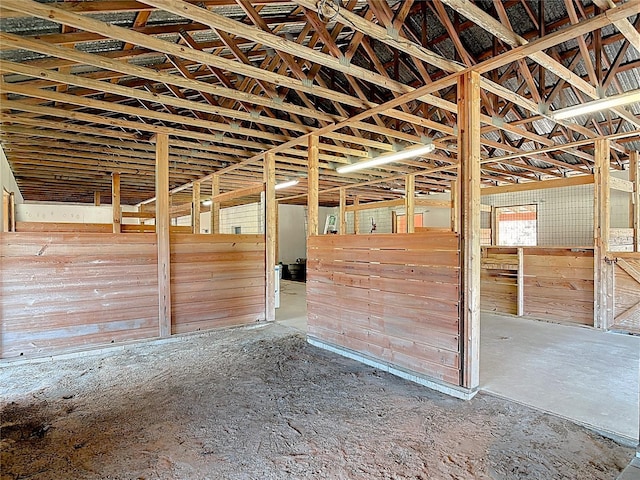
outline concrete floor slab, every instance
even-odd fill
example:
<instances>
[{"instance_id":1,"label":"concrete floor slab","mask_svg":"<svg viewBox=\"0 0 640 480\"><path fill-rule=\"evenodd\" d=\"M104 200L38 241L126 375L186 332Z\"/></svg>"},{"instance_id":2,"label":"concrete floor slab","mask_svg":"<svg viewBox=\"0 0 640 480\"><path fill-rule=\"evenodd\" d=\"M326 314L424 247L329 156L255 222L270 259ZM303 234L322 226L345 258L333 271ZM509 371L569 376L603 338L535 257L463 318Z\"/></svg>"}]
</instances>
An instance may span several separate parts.
<instances>
[{"instance_id":1,"label":"concrete floor slab","mask_svg":"<svg viewBox=\"0 0 640 480\"><path fill-rule=\"evenodd\" d=\"M612 437L626 440L635 446L638 438L638 425L640 337L608 333L588 328L555 324L514 317L483 313L481 321L481 389L566 418L585 425Z\"/></svg>"}]
</instances>

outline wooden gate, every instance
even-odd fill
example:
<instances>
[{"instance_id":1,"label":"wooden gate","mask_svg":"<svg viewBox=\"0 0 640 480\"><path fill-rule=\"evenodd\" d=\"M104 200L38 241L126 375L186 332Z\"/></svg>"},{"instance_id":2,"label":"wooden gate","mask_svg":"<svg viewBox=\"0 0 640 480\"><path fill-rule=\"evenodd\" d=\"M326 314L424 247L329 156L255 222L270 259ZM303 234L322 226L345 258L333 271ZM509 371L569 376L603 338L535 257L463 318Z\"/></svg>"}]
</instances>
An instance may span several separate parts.
<instances>
[{"instance_id":1,"label":"wooden gate","mask_svg":"<svg viewBox=\"0 0 640 480\"><path fill-rule=\"evenodd\" d=\"M614 268L614 318L610 328L612 330L618 330L640 335L640 253L616 253Z\"/></svg>"}]
</instances>

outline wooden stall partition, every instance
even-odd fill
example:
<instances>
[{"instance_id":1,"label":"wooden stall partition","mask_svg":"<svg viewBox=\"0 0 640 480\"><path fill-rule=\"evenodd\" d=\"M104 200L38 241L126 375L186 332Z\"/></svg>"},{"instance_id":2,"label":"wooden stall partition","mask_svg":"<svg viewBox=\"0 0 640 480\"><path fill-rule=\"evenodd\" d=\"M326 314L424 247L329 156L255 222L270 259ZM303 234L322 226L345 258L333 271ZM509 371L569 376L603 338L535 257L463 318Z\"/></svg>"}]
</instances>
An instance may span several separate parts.
<instances>
[{"instance_id":1,"label":"wooden stall partition","mask_svg":"<svg viewBox=\"0 0 640 480\"><path fill-rule=\"evenodd\" d=\"M613 296L614 300L613 318L609 327L611 330L622 331L635 334L640 335L640 253L621 253L617 252L607 255L613 262L614 288Z\"/></svg>"},{"instance_id":2,"label":"wooden stall partition","mask_svg":"<svg viewBox=\"0 0 640 480\"><path fill-rule=\"evenodd\" d=\"M493 247L483 247L481 261L481 310L516 315L518 310L518 248Z\"/></svg>"},{"instance_id":3,"label":"wooden stall partition","mask_svg":"<svg viewBox=\"0 0 640 480\"><path fill-rule=\"evenodd\" d=\"M524 248L524 315L536 318L594 326L594 254L593 249L566 248Z\"/></svg>"},{"instance_id":4,"label":"wooden stall partition","mask_svg":"<svg viewBox=\"0 0 640 480\"><path fill-rule=\"evenodd\" d=\"M308 239L307 280L308 337L326 344L358 353L395 368L455 385L460 385L461 379L459 324L459 237L452 232L435 233L312 236Z\"/></svg>"},{"instance_id":5,"label":"wooden stall partition","mask_svg":"<svg viewBox=\"0 0 640 480\"><path fill-rule=\"evenodd\" d=\"M0 357L38 356L128 340L158 337L157 257L155 236L142 234L123 235L106 233L8 233L0 236Z\"/></svg>"},{"instance_id":6,"label":"wooden stall partition","mask_svg":"<svg viewBox=\"0 0 640 480\"><path fill-rule=\"evenodd\" d=\"M201 234L190 235L176 234L171 236L171 283L172 333L181 333L254 323L265 320L265 245L264 234L251 235Z\"/></svg>"}]
</instances>

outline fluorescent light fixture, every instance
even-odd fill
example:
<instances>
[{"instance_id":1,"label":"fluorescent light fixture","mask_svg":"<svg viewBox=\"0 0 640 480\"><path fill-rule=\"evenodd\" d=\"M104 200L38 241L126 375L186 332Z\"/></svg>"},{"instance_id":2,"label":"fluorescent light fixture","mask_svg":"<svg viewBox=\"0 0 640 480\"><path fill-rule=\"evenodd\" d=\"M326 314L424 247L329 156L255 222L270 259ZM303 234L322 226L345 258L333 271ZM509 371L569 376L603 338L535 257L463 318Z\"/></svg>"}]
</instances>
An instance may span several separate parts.
<instances>
[{"instance_id":1,"label":"fluorescent light fixture","mask_svg":"<svg viewBox=\"0 0 640 480\"><path fill-rule=\"evenodd\" d=\"M640 89L596 100L586 103L562 109L552 112L552 117L556 120L562 120L599 111L610 108L614 108L636 102L640 102Z\"/></svg>"},{"instance_id":2,"label":"fluorescent light fixture","mask_svg":"<svg viewBox=\"0 0 640 480\"><path fill-rule=\"evenodd\" d=\"M295 179L294 180L286 181L275 185L275 189L278 190L284 189L290 187L297 185L299 182L299 180Z\"/></svg>"},{"instance_id":3,"label":"fluorescent light fixture","mask_svg":"<svg viewBox=\"0 0 640 480\"><path fill-rule=\"evenodd\" d=\"M427 144L423 144L407 148L398 152L394 152L348 165L343 165L337 168L336 171L342 174L373 167L402 160L429 153L435 150L435 146L431 143Z\"/></svg>"},{"instance_id":4,"label":"fluorescent light fixture","mask_svg":"<svg viewBox=\"0 0 640 480\"><path fill-rule=\"evenodd\" d=\"M204 206L209 206L213 204L212 200L208 199L210 200L206 200L201 203Z\"/></svg>"}]
</instances>

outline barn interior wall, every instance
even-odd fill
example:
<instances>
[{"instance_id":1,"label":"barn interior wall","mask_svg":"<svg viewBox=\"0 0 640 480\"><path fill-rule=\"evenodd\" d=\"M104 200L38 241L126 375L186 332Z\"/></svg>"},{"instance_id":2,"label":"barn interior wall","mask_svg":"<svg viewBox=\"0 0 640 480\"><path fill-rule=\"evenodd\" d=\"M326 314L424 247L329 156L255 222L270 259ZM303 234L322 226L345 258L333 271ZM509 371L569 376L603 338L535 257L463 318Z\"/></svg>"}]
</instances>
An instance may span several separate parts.
<instances>
[{"instance_id":1,"label":"barn interior wall","mask_svg":"<svg viewBox=\"0 0 640 480\"><path fill-rule=\"evenodd\" d=\"M30 202L16 205L16 218L18 222L38 222L61 223L107 224L112 223L112 209L111 205L102 205L98 206L85 204L53 203ZM120 209L124 212L136 212L138 209L134 206L126 205L122 205ZM138 220L133 218L122 218L122 224L138 224Z\"/></svg>"}]
</instances>

